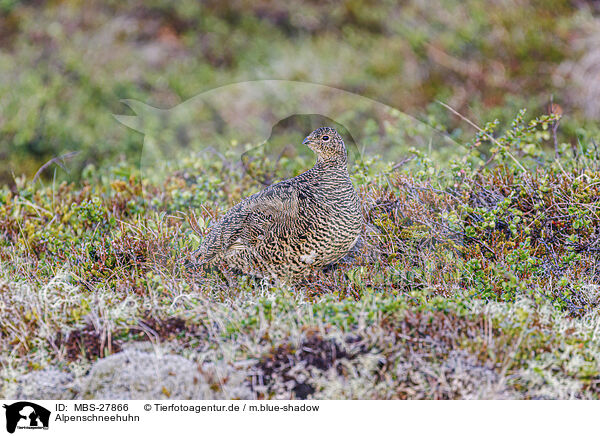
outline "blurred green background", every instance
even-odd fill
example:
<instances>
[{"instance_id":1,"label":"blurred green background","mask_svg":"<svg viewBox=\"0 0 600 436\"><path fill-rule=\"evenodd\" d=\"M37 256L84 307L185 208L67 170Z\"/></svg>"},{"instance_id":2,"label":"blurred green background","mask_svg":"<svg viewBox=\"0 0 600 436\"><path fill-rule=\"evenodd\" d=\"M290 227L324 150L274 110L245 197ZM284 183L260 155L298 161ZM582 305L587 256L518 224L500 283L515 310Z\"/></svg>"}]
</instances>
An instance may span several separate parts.
<instances>
[{"instance_id":1,"label":"blurred green background","mask_svg":"<svg viewBox=\"0 0 600 436\"><path fill-rule=\"evenodd\" d=\"M435 2L421 0L365 2L350 0L336 2L204 1L34 1L0 0L0 184L12 184L20 174L30 178L50 159L75 151L80 153L65 159L64 169L58 169L57 177L76 179L86 164L104 165L122 160L139 161L144 136L118 123L111 114L132 114L120 99L136 99L160 108L170 108L204 91L235 82L260 79L282 79L312 82L341 88L388 104L437 126L461 139L472 133L469 125L435 102L440 99L480 126L496 118L505 124L522 108L528 108L531 116L548 112L551 99L565 116L561 124L561 135L575 142L580 135L597 135L600 110L600 2L515 0L475 1L446 0ZM60 161L47 167L41 176L51 178Z\"/></svg>"}]
</instances>

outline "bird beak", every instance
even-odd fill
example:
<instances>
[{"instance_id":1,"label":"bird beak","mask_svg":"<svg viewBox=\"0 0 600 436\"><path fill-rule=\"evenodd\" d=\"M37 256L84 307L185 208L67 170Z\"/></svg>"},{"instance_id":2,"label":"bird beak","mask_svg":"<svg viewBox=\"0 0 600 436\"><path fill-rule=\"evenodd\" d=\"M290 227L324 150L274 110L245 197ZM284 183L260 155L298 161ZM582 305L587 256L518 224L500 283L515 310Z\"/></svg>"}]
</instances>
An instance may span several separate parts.
<instances>
[{"instance_id":1,"label":"bird beak","mask_svg":"<svg viewBox=\"0 0 600 436\"><path fill-rule=\"evenodd\" d=\"M308 138L310 137L306 137L303 141L302 143L303 145L307 145L312 141Z\"/></svg>"}]
</instances>

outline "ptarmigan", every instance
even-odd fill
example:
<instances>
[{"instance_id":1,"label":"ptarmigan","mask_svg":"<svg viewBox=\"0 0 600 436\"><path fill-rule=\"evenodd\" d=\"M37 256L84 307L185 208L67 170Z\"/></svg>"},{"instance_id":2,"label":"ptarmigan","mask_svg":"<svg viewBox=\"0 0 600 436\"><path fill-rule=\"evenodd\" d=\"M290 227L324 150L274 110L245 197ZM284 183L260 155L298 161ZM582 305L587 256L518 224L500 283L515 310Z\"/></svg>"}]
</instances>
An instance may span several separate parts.
<instances>
[{"instance_id":1,"label":"ptarmigan","mask_svg":"<svg viewBox=\"0 0 600 436\"><path fill-rule=\"evenodd\" d=\"M334 128L322 127L312 132L303 142L317 154L316 163L311 169L293 178L282 181L246 198L232 208L211 229L196 252L196 260L201 264L224 261L232 268L247 274L277 280L288 281L335 262L347 254L358 241L363 225L363 221L358 198L347 169L347 152L342 138Z\"/></svg>"}]
</instances>

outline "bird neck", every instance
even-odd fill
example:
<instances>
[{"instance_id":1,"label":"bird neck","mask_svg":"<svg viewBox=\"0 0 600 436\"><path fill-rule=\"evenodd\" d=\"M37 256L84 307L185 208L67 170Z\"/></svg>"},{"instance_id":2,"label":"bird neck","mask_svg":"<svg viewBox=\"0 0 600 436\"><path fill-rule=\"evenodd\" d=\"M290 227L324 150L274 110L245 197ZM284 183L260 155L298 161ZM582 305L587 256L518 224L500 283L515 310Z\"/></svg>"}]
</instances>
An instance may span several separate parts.
<instances>
[{"instance_id":1,"label":"bird neck","mask_svg":"<svg viewBox=\"0 0 600 436\"><path fill-rule=\"evenodd\" d=\"M335 175L346 178L349 177L347 165L347 160L346 156L330 156L324 159L322 156L318 156L315 164L311 171L314 173L324 173L329 174L327 178L331 178L332 175Z\"/></svg>"},{"instance_id":2,"label":"bird neck","mask_svg":"<svg viewBox=\"0 0 600 436\"><path fill-rule=\"evenodd\" d=\"M337 169L341 168L347 171L347 159L346 155L339 155L327 156L317 155L317 160L314 166L324 169Z\"/></svg>"}]
</instances>

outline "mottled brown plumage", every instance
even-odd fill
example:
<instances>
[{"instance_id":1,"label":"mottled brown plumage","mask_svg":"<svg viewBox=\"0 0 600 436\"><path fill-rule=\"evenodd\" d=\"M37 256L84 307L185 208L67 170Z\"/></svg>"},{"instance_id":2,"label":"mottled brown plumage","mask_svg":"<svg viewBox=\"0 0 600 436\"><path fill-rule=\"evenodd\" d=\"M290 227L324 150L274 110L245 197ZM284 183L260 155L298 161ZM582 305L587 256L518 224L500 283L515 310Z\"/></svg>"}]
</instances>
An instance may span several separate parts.
<instances>
[{"instance_id":1,"label":"mottled brown plumage","mask_svg":"<svg viewBox=\"0 0 600 436\"><path fill-rule=\"evenodd\" d=\"M298 176L273 185L245 199L229 210L219 222L213 226L197 251L197 259L201 264L223 259L230 267L247 274L282 280L289 280L335 262L344 256L357 243L363 223L357 196L348 173L346 149L341 136L332 128L322 127L311 133L303 142L317 154L317 160L314 167Z\"/></svg>"}]
</instances>

